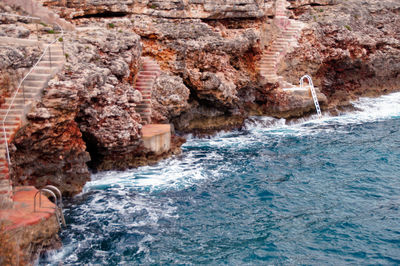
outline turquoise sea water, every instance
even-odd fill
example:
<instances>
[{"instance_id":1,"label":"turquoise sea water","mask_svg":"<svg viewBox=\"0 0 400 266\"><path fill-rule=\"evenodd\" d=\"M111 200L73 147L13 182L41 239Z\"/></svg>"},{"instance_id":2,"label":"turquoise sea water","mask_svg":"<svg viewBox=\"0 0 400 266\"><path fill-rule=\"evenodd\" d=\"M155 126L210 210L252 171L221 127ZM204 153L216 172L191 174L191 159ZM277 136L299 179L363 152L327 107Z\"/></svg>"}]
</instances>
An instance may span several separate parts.
<instances>
[{"instance_id":1,"label":"turquoise sea water","mask_svg":"<svg viewBox=\"0 0 400 266\"><path fill-rule=\"evenodd\" d=\"M64 248L41 259L40 264L57 264L62 261L65 265L98 264L106 265L169 264L283 265L304 264L311 265L375 264L400 265L400 94L396 93L376 99L362 99L354 104L360 110L336 117L328 117L289 124L285 121L268 118L253 118L242 131L224 133L209 139L190 138L183 148L183 154L155 165L122 172L107 172L94 175L82 194L69 201L65 211L68 227L61 235Z\"/></svg>"}]
</instances>

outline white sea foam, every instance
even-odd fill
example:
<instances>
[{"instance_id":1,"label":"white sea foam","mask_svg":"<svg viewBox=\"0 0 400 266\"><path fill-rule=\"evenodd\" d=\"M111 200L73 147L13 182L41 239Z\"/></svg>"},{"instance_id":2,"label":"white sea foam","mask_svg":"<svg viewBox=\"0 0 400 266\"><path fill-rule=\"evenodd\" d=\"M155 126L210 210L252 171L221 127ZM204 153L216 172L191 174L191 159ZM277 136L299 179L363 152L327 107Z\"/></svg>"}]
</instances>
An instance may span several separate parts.
<instances>
[{"instance_id":1,"label":"white sea foam","mask_svg":"<svg viewBox=\"0 0 400 266\"><path fill-rule=\"evenodd\" d=\"M147 166L121 172L117 171L110 171L92 175L92 180L85 186L85 192L95 189L115 188L121 191L129 186L139 190L151 190L169 188L179 189L190 186L199 181L218 177L218 171L211 171L207 174L200 161L220 161L224 159L215 150L227 148L232 149L244 148L258 141L266 141L266 136L294 136L315 135L324 132L340 132L342 126L350 124L357 124L393 118L400 115L400 93L394 93L376 98L361 98L353 103L357 111L353 111L340 116L324 115L321 120L315 115L310 117L289 122L284 119L277 119L269 117L251 117L246 123L244 128L249 134L244 134L240 132L222 132L210 138L205 139L190 137L185 145L184 155L165 160L153 166ZM208 150L203 152L202 148Z\"/></svg>"},{"instance_id":2,"label":"white sea foam","mask_svg":"<svg viewBox=\"0 0 400 266\"><path fill-rule=\"evenodd\" d=\"M302 135L317 134L322 131L326 132L329 131L333 132L339 130L334 126L339 126L351 124L358 124L389 119L400 116L400 92L398 93L394 93L376 98L362 98L352 103L356 110L339 116L332 116L326 113L320 120L316 115L306 118L299 119L294 121L287 121L283 119L265 118L254 117L247 122L246 127L249 130L255 135L268 133L274 135Z\"/></svg>"}]
</instances>

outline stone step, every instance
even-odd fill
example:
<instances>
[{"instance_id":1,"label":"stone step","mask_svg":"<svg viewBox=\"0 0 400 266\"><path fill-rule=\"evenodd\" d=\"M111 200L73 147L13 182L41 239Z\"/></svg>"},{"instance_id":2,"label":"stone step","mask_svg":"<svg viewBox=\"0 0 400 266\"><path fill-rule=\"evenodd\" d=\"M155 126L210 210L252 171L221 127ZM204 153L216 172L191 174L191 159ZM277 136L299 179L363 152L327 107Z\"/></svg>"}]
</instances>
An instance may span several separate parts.
<instances>
[{"instance_id":1,"label":"stone step","mask_svg":"<svg viewBox=\"0 0 400 266\"><path fill-rule=\"evenodd\" d=\"M267 56L269 55L270 56L277 56L278 53L269 51L267 51L263 54Z\"/></svg>"},{"instance_id":2,"label":"stone step","mask_svg":"<svg viewBox=\"0 0 400 266\"><path fill-rule=\"evenodd\" d=\"M51 54L52 61L54 59L55 61L60 60L60 61L65 59L65 55L64 55L62 50L55 50L51 49L50 52L48 49L44 55L43 54L42 60L49 60Z\"/></svg>"},{"instance_id":3,"label":"stone step","mask_svg":"<svg viewBox=\"0 0 400 266\"><path fill-rule=\"evenodd\" d=\"M49 54L51 53L52 55L63 56L64 56L62 47L56 46L51 46L50 49L47 50L46 53Z\"/></svg>"},{"instance_id":4,"label":"stone step","mask_svg":"<svg viewBox=\"0 0 400 266\"><path fill-rule=\"evenodd\" d=\"M19 122L21 121L22 117L22 115L9 115L5 118L5 117L1 117L0 120L1 118L0 128L2 128L2 123L4 119L5 119L5 125L6 125L10 128L11 128L20 124ZM1 133L1 129L0 131Z\"/></svg>"},{"instance_id":5,"label":"stone step","mask_svg":"<svg viewBox=\"0 0 400 266\"><path fill-rule=\"evenodd\" d=\"M157 77L159 74L160 73L152 72L155 74L151 75L141 73L145 71L143 71L142 71L138 73L137 77L138 79L141 78L149 79L149 78L153 79Z\"/></svg>"},{"instance_id":6,"label":"stone step","mask_svg":"<svg viewBox=\"0 0 400 266\"><path fill-rule=\"evenodd\" d=\"M17 120L22 118L22 114L10 114L10 112L7 116L6 120L8 119L13 120ZM0 116L0 121L3 121L5 117L5 113L4 115Z\"/></svg>"},{"instance_id":7,"label":"stone step","mask_svg":"<svg viewBox=\"0 0 400 266\"><path fill-rule=\"evenodd\" d=\"M146 113L151 112L151 106L147 106L145 107L135 107L135 111L138 113L143 114L141 113Z\"/></svg>"},{"instance_id":8,"label":"stone step","mask_svg":"<svg viewBox=\"0 0 400 266\"><path fill-rule=\"evenodd\" d=\"M138 113L143 114L151 114L151 108L147 108L145 109L141 109L137 111Z\"/></svg>"},{"instance_id":9,"label":"stone step","mask_svg":"<svg viewBox=\"0 0 400 266\"><path fill-rule=\"evenodd\" d=\"M259 64L259 67L266 68L275 68L277 64Z\"/></svg>"},{"instance_id":10,"label":"stone step","mask_svg":"<svg viewBox=\"0 0 400 266\"><path fill-rule=\"evenodd\" d=\"M135 88L136 90L143 91L150 91L152 90L152 86L136 85Z\"/></svg>"},{"instance_id":11,"label":"stone step","mask_svg":"<svg viewBox=\"0 0 400 266\"><path fill-rule=\"evenodd\" d=\"M1 175L6 174L10 173L9 172L9 169L7 165L6 164L5 162L3 166L2 164L0 167L0 173ZM7 156L5 155L1 155L5 157Z\"/></svg>"},{"instance_id":12,"label":"stone step","mask_svg":"<svg viewBox=\"0 0 400 266\"><path fill-rule=\"evenodd\" d=\"M154 67L149 66L145 66L141 69L144 71L154 71L161 72L161 69L158 67L154 66Z\"/></svg>"},{"instance_id":13,"label":"stone step","mask_svg":"<svg viewBox=\"0 0 400 266\"><path fill-rule=\"evenodd\" d=\"M27 107L27 105L25 104L18 104L14 103L11 108L10 110L13 109L22 109ZM5 103L1 105L0 110L9 110L7 109L11 106L7 103Z\"/></svg>"},{"instance_id":14,"label":"stone step","mask_svg":"<svg viewBox=\"0 0 400 266\"><path fill-rule=\"evenodd\" d=\"M8 114L14 114L12 115L22 114L24 113L24 109L19 109L13 108L8 111L8 109L0 109L0 121L2 121L1 118L2 117L8 112ZM1 133L1 129L0 131Z\"/></svg>"},{"instance_id":15,"label":"stone step","mask_svg":"<svg viewBox=\"0 0 400 266\"><path fill-rule=\"evenodd\" d=\"M48 67L36 67L32 72L32 74L47 74L51 75L53 70L52 68Z\"/></svg>"},{"instance_id":16,"label":"stone step","mask_svg":"<svg viewBox=\"0 0 400 266\"><path fill-rule=\"evenodd\" d=\"M299 31L301 30L284 30L281 35L281 37L286 37L295 35L301 32Z\"/></svg>"},{"instance_id":17,"label":"stone step","mask_svg":"<svg viewBox=\"0 0 400 266\"><path fill-rule=\"evenodd\" d=\"M141 104L137 104L135 107L135 109L146 108L150 108L152 105L148 103L139 103Z\"/></svg>"},{"instance_id":18,"label":"stone step","mask_svg":"<svg viewBox=\"0 0 400 266\"><path fill-rule=\"evenodd\" d=\"M264 77L268 79L278 79L278 76L276 75L272 75L268 73L262 75L264 76Z\"/></svg>"},{"instance_id":19,"label":"stone step","mask_svg":"<svg viewBox=\"0 0 400 266\"><path fill-rule=\"evenodd\" d=\"M159 72L157 71L145 70L143 70L139 72L139 75L148 76L155 76L159 75Z\"/></svg>"},{"instance_id":20,"label":"stone step","mask_svg":"<svg viewBox=\"0 0 400 266\"><path fill-rule=\"evenodd\" d=\"M10 121L6 120L4 123L6 127L10 128L15 127L19 127L21 126L21 122L20 120L16 121L17 120ZM0 127L2 127L2 124L3 120L2 118L0 125L1 125Z\"/></svg>"},{"instance_id":21,"label":"stone step","mask_svg":"<svg viewBox=\"0 0 400 266\"><path fill-rule=\"evenodd\" d=\"M275 40L273 44L271 45L276 45L285 46L290 42L286 41L281 41Z\"/></svg>"},{"instance_id":22,"label":"stone step","mask_svg":"<svg viewBox=\"0 0 400 266\"><path fill-rule=\"evenodd\" d=\"M136 81L136 86L140 87L144 88L142 87L147 87L152 88L153 84L154 84L154 80L150 81Z\"/></svg>"},{"instance_id":23,"label":"stone step","mask_svg":"<svg viewBox=\"0 0 400 266\"><path fill-rule=\"evenodd\" d=\"M280 37L278 38L274 41L284 42L288 42L293 40L293 38L289 37L284 38Z\"/></svg>"},{"instance_id":24,"label":"stone step","mask_svg":"<svg viewBox=\"0 0 400 266\"><path fill-rule=\"evenodd\" d=\"M266 73L264 72L276 73L276 69L274 68L259 68L260 72Z\"/></svg>"},{"instance_id":25,"label":"stone step","mask_svg":"<svg viewBox=\"0 0 400 266\"><path fill-rule=\"evenodd\" d=\"M268 64L271 65L275 65L277 62L278 57L276 58L264 60L260 60L259 63L259 64L268 65Z\"/></svg>"},{"instance_id":26,"label":"stone step","mask_svg":"<svg viewBox=\"0 0 400 266\"><path fill-rule=\"evenodd\" d=\"M49 74L43 74L35 73L31 73L30 76L29 74L25 80L26 81L30 80L43 81L47 81L49 80L51 75Z\"/></svg>"},{"instance_id":27,"label":"stone step","mask_svg":"<svg viewBox=\"0 0 400 266\"><path fill-rule=\"evenodd\" d=\"M137 84L139 82L150 83L154 83L155 79L154 76L153 78L144 78L136 79Z\"/></svg>"},{"instance_id":28,"label":"stone step","mask_svg":"<svg viewBox=\"0 0 400 266\"><path fill-rule=\"evenodd\" d=\"M156 76L138 76L136 80L144 80L145 81L154 80Z\"/></svg>"},{"instance_id":29,"label":"stone step","mask_svg":"<svg viewBox=\"0 0 400 266\"><path fill-rule=\"evenodd\" d=\"M144 96L143 99L140 103L141 104L151 104L151 99L147 97L145 98Z\"/></svg>"},{"instance_id":30,"label":"stone step","mask_svg":"<svg viewBox=\"0 0 400 266\"><path fill-rule=\"evenodd\" d=\"M136 90L145 91L152 91L152 86L142 85L136 85L135 88Z\"/></svg>"},{"instance_id":31,"label":"stone step","mask_svg":"<svg viewBox=\"0 0 400 266\"><path fill-rule=\"evenodd\" d=\"M5 104L9 105L13 100L13 106L14 104L17 105L21 105L26 104L24 103L30 100L26 98L25 97L25 102L24 99L19 97L19 96L18 94L16 98L15 96L15 99L8 97L5 98Z\"/></svg>"},{"instance_id":32,"label":"stone step","mask_svg":"<svg viewBox=\"0 0 400 266\"><path fill-rule=\"evenodd\" d=\"M285 50L285 49L278 48L272 47L269 49L269 51L276 52L280 53L281 52Z\"/></svg>"},{"instance_id":33,"label":"stone step","mask_svg":"<svg viewBox=\"0 0 400 266\"><path fill-rule=\"evenodd\" d=\"M24 91L26 93L37 93L42 91L43 87L44 86L28 86L23 85L20 89L20 93L22 93Z\"/></svg>"},{"instance_id":34,"label":"stone step","mask_svg":"<svg viewBox=\"0 0 400 266\"><path fill-rule=\"evenodd\" d=\"M260 64L260 66L269 67L274 67L276 66L276 62L269 61L267 62L260 62L259 66Z\"/></svg>"},{"instance_id":35,"label":"stone step","mask_svg":"<svg viewBox=\"0 0 400 266\"><path fill-rule=\"evenodd\" d=\"M64 61L52 61L50 65L50 61L45 60L47 61L42 61L36 66L41 67L50 67L51 65L51 68L56 68L61 67L64 63Z\"/></svg>"},{"instance_id":36,"label":"stone step","mask_svg":"<svg viewBox=\"0 0 400 266\"><path fill-rule=\"evenodd\" d=\"M46 86L48 81L49 80L26 80L23 82L24 86L29 87L38 87L36 88L40 87L42 88Z\"/></svg>"},{"instance_id":37,"label":"stone step","mask_svg":"<svg viewBox=\"0 0 400 266\"><path fill-rule=\"evenodd\" d=\"M139 75L141 76L138 76L136 80L143 80L147 81L152 80L154 80L158 77L155 75L146 75L148 76L144 75Z\"/></svg>"},{"instance_id":38,"label":"stone step","mask_svg":"<svg viewBox=\"0 0 400 266\"><path fill-rule=\"evenodd\" d=\"M150 80L136 80L135 85L141 87L145 87L152 88L155 81L154 80L154 79Z\"/></svg>"},{"instance_id":39,"label":"stone step","mask_svg":"<svg viewBox=\"0 0 400 266\"><path fill-rule=\"evenodd\" d=\"M17 130L13 131L8 131L8 132L6 131L7 138L9 141L11 137L14 136ZM1 136L0 139L0 143L4 144L4 133L2 132L0 136Z\"/></svg>"},{"instance_id":40,"label":"stone step","mask_svg":"<svg viewBox=\"0 0 400 266\"><path fill-rule=\"evenodd\" d=\"M276 59L278 56L276 55L262 55L261 60L267 60L267 61Z\"/></svg>"}]
</instances>

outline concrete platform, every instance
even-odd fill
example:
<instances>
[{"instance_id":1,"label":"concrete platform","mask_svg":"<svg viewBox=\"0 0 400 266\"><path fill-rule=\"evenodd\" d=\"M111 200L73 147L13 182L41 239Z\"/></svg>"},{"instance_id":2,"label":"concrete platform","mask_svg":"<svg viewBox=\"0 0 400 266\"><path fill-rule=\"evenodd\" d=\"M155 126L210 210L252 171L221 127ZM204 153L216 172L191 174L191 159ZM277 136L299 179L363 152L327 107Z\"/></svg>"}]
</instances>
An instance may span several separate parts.
<instances>
[{"instance_id":1,"label":"concrete platform","mask_svg":"<svg viewBox=\"0 0 400 266\"><path fill-rule=\"evenodd\" d=\"M14 207L11 209L0 209L0 222L4 223L5 227L4 230L12 230L18 228L37 224L46 220L50 218L55 215L55 206L46 196L42 196L41 201L41 208L39 208L39 204L37 204L37 211L34 213L34 196L38 190L32 186L26 186L22 187L15 187L14 202ZM37 198L37 203L38 203L39 196L39 194Z\"/></svg>"},{"instance_id":2,"label":"concrete platform","mask_svg":"<svg viewBox=\"0 0 400 266\"><path fill-rule=\"evenodd\" d=\"M142 138L144 145L144 147L157 154L160 154L167 151L171 149L171 126L168 124L149 124L143 126L142 131Z\"/></svg>"}]
</instances>

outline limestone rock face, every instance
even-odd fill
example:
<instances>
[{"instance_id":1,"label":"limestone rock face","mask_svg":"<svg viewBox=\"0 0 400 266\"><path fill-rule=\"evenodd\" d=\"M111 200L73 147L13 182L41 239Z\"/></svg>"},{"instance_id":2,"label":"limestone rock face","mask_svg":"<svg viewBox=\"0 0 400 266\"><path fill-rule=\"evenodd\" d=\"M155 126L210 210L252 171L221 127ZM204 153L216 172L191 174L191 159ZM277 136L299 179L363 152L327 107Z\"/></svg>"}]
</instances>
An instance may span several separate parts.
<instances>
[{"instance_id":1,"label":"limestone rock face","mask_svg":"<svg viewBox=\"0 0 400 266\"><path fill-rule=\"evenodd\" d=\"M275 117L284 118L294 118L301 117L308 114L316 114L316 108L313 99L309 90L298 90L290 91L274 90L267 94L268 100L266 105L261 108L265 109L262 112ZM327 97L323 94L316 87L316 92L318 100L320 105L327 105Z\"/></svg>"},{"instance_id":2,"label":"limestone rock face","mask_svg":"<svg viewBox=\"0 0 400 266\"><path fill-rule=\"evenodd\" d=\"M78 93L80 102L75 120L77 121L92 157L92 161L98 163L115 153L122 154L129 153L136 149L140 142L141 119L135 110L136 103L141 102L141 93L133 88L133 78L139 67L141 51L141 45L139 36L131 32L102 28L83 28L70 40L67 52L71 55L66 66L65 81L81 85ZM92 168L97 166L91 163Z\"/></svg>"},{"instance_id":3,"label":"limestone rock face","mask_svg":"<svg viewBox=\"0 0 400 266\"><path fill-rule=\"evenodd\" d=\"M28 115L28 124L20 130L14 141L14 146L12 154L13 168L13 180L15 184L31 184L39 187L48 184L53 184L60 188L65 195L73 195L80 192L90 175L86 163L92 159L99 159L114 153L122 154L130 152L140 144L140 117L134 110L135 103L141 101L141 94L133 88L132 83L133 77L140 63L141 45L139 36L130 32L125 32L104 28L95 29L83 29L72 33L64 39L65 45L66 63L62 72L58 74L57 78L50 81L41 102L37 103Z\"/></svg>"},{"instance_id":4,"label":"limestone rock face","mask_svg":"<svg viewBox=\"0 0 400 266\"><path fill-rule=\"evenodd\" d=\"M13 38L27 38L31 35L31 31L27 27L23 27L25 20L14 17L8 17L2 16L0 28L0 95L6 96L10 96L13 91L18 87L19 82L27 71L35 64L41 54L41 50L39 45L24 45L20 43L16 43ZM0 12L12 11L12 9L7 9L3 6L0 6Z\"/></svg>"},{"instance_id":5,"label":"limestone rock face","mask_svg":"<svg viewBox=\"0 0 400 266\"><path fill-rule=\"evenodd\" d=\"M362 1L351 0L347 1L321 1L320 6L304 5L303 1L291 1L294 13L300 19L308 23L309 27L304 31L298 48L286 56L285 61L280 70L283 75L293 82L304 73L308 73L314 77L314 83L328 96L330 106L346 104L349 99L353 99L360 95L378 95L399 89L400 79L400 15L398 11L400 7L400 2L393 0L378 1L374 0Z\"/></svg>"},{"instance_id":6,"label":"limestone rock face","mask_svg":"<svg viewBox=\"0 0 400 266\"><path fill-rule=\"evenodd\" d=\"M154 122L172 122L183 130L185 125L196 128L202 126L201 120L205 119L204 127L209 128L209 119L215 118L213 110L217 107L222 126L224 120L233 114L242 116L246 111L243 107L242 94L249 95L249 99L254 98L255 91L262 87L256 69L256 62L261 50L260 39L265 17L272 14L274 0L237 0L219 1L201 0L175 1L148 1L136 1L118 9L114 2L98 1L92 5L75 2L46 1L63 16L69 18L85 15L87 17L73 21L81 25L92 25L94 21L103 22L104 26L111 25L116 29L131 30L141 36L144 45L143 54L157 60L165 74L172 77L168 80L161 78L153 93ZM106 17L118 14L123 15L129 15L125 18L98 19L94 17L90 18L89 14ZM168 87L182 79L182 86L177 84L175 93ZM199 107L202 112L194 112L193 108ZM196 119L195 123L190 123L189 119ZM86 12L85 7L92 10ZM78 16L76 12L82 12ZM191 114L196 113L195 118ZM232 123L228 122L230 128Z\"/></svg>"},{"instance_id":7,"label":"limestone rock face","mask_svg":"<svg viewBox=\"0 0 400 266\"><path fill-rule=\"evenodd\" d=\"M45 0L42 2L46 5L58 8L61 15L67 18L71 18L99 14L115 13L126 14L142 14L167 18L204 18L211 19L234 18L259 18L265 15L265 7L264 2L272 2L261 0L229 0L225 1L203 0L137 0L109 1L105 0L71 1L66 2L55 0ZM62 8L67 6L68 9Z\"/></svg>"},{"instance_id":8,"label":"limestone rock face","mask_svg":"<svg viewBox=\"0 0 400 266\"><path fill-rule=\"evenodd\" d=\"M89 174L86 162L90 160L89 154L86 151L86 146L82 139L82 136L74 117L77 111L78 103L77 89L74 85L67 89L62 86L54 86L45 91L42 104L38 104L28 115L28 124L17 133L11 147L12 175L13 183L23 185L33 185L40 187L50 184L57 186L65 195L72 195L80 192L83 186L89 179Z\"/></svg>"},{"instance_id":9,"label":"limestone rock face","mask_svg":"<svg viewBox=\"0 0 400 266\"><path fill-rule=\"evenodd\" d=\"M157 79L155 84L153 88L152 99L152 120L156 122L160 122L171 121L171 119L178 116L189 109L189 105L188 101L189 99L190 91L184 84L182 78L176 76L172 76L165 74L161 74Z\"/></svg>"},{"instance_id":10,"label":"limestone rock face","mask_svg":"<svg viewBox=\"0 0 400 266\"><path fill-rule=\"evenodd\" d=\"M218 108L222 113L221 117L227 117L234 113L240 113L243 91L253 91L261 87L255 67L257 56L260 50L260 41L259 30L262 20L255 20L234 21L225 25L218 21L212 21L208 23L195 19L176 20L160 18L153 18L146 16L133 16L131 28L142 37L144 45L144 54L155 58L159 63L163 71L169 75L179 77L190 91L188 100L191 110L179 109L180 115L176 112L173 116L173 121L178 128L186 130L180 126L191 124L186 120L192 115L185 115L186 112L193 113L198 103L202 106L201 110L210 109L210 112L196 113L205 119L209 119L213 109ZM197 126L201 127L201 123L195 122ZM162 94L154 97L163 98ZM180 117L186 121L179 122ZM155 90L155 94L163 92ZM197 120L202 118L196 117Z\"/></svg>"}]
</instances>

